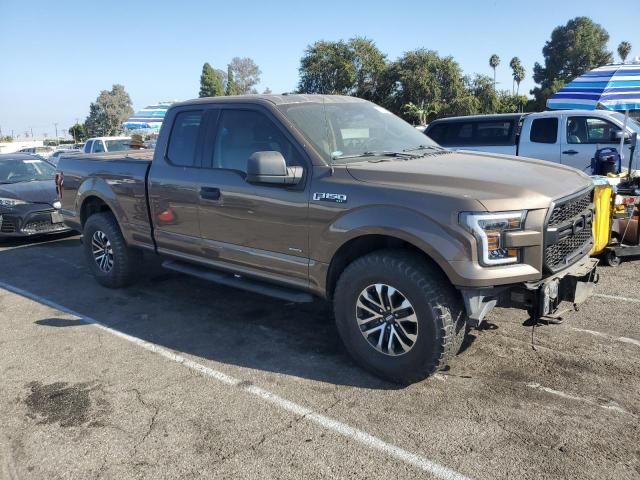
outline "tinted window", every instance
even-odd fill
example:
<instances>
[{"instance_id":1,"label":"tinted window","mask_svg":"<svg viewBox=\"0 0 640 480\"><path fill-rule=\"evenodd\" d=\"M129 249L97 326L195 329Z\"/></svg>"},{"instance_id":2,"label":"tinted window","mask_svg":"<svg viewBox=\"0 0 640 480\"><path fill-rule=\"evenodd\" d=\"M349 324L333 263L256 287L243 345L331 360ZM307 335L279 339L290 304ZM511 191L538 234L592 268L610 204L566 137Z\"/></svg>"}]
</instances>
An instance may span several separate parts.
<instances>
[{"instance_id":1,"label":"tinted window","mask_svg":"<svg viewBox=\"0 0 640 480\"><path fill-rule=\"evenodd\" d=\"M254 152L263 151L277 151L281 153L289 166L302 165L302 161L299 153L293 145L276 125L262 113L249 110L224 110L220 119L215 143L213 164L214 168L228 169L246 172L247 161Z\"/></svg>"},{"instance_id":2,"label":"tinted window","mask_svg":"<svg viewBox=\"0 0 640 480\"><path fill-rule=\"evenodd\" d=\"M446 124L437 124L427 130L427 135L433 140L438 143L442 143L444 140L446 132Z\"/></svg>"},{"instance_id":3,"label":"tinted window","mask_svg":"<svg viewBox=\"0 0 640 480\"><path fill-rule=\"evenodd\" d=\"M105 151L104 148L104 146L102 140L95 140L93 146L93 152L96 153L100 153Z\"/></svg>"},{"instance_id":4,"label":"tinted window","mask_svg":"<svg viewBox=\"0 0 640 480\"><path fill-rule=\"evenodd\" d=\"M608 121L599 118L589 117L569 117L567 121L567 143L578 144L617 143L614 136L620 129Z\"/></svg>"},{"instance_id":5,"label":"tinted window","mask_svg":"<svg viewBox=\"0 0 640 480\"><path fill-rule=\"evenodd\" d=\"M92 147L93 141L89 141L85 144L84 151L86 153L90 153Z\"/></svg>"},{"instance_id":6,"label":"tinted window","mask_svg":"<svg viewBox=\"0 0 640 480\"><path fill-rule=\"evenodd\" d=\"M171 163L175 165L192 167L196 165L196 153L197 139L203 115L203 111L185 111L177 114L174 122L169 141L168 153L168 157Z\"/></svg>"},{"instance_id":7,"label":"tinted window","mask_svg":"<svg viewBox=\"0 0 640 480\"><path fill-rule=\"evenodd\" d=\"M121 151L129 149L129 140L127 139L120 139L116 140L107 140L106 142L108 151Z\"/></svg>"},{"instance_id":8,"label":"tinted window","mask_svg":"<svg viewBox=\"0 0 640 480\"><path fill-rule=\"evenodd\" d=\"M513 122L509 121L497 121L495 122L482 122L477 124L475 136L476 144L481 145L503 145L510 142L513 130Z\"/></svg>"},{"instance_id":9,"label":"tinted window","mask_svg":"<svg viewBox=\"0 0 640 480\"><path fill-rule=\"evenodd\" d=\"M540 143L546 143L553 144L557 142L558 118L542 118L533 120L531 128L530 139L531 142Z\"/></svg>"}]
</instances>

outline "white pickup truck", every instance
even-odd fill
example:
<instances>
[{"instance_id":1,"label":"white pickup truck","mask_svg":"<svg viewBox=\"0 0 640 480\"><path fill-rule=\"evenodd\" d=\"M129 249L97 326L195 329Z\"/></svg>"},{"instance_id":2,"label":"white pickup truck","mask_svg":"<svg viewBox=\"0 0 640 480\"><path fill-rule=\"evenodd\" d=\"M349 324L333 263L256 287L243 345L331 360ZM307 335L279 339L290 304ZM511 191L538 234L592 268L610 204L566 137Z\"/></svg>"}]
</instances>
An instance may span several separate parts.
<instances>
[{"instance_id":1,"label":"white pickup truck","mask_svg":"<svg viewBox=\"0 0 640 480\"><path fill-rule=\"evenodd\" d=\"M507 114L485 115L446 118L433 121L425 130L425 134L441 145L453 149L476 150L535 158L563 164L582 170L587 170L597 148L608 147L619 148L621 131L623 127L624 115L606 110L561 110L527 114ZM640 134L640 123L630 117L627 123L624 158L629 159L630 137L636 132ZM637 155L635 156L633 169L638 169Z\"/></svg>"}]
</instances>

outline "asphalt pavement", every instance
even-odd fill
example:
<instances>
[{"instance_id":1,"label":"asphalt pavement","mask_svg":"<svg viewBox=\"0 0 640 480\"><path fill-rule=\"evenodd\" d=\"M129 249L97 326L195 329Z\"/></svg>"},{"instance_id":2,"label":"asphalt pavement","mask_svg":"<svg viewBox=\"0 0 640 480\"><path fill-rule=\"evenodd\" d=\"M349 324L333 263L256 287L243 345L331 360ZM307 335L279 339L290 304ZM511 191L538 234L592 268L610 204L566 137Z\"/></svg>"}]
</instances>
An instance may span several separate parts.
<instances>
[{"instance_id":1,"label":"asphalt pavement","mask_svg":"<svg viewBox=\"0 0 640 480\"><path fill-rule=\"evenodd\" d=\"M403 388L380 380L354 366L339 342L330 305L323 302L297 305L205 282L161 269L156 260L148 259L138 281L128 289L114 291L98 286L85 268L77 235L0 244L0 479L246 478L255 479L343 478L540 479L640 479L640 261L623 263L619 268L602 267L597 293L576 312L567 312L561 325L526 326L526 312L497 308L482 329L471 331L461 353L447 369L418 384Z\"/></svg>"}]
</instances>

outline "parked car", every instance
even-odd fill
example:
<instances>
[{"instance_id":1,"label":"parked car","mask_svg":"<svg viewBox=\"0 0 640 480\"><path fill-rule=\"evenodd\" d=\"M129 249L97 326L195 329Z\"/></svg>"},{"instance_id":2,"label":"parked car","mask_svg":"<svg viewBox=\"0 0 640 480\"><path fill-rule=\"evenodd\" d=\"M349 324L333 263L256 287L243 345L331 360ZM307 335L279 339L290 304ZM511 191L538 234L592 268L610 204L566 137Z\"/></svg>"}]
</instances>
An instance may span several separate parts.
<instances>
[{"instance_id":1,"label":"parked car","mask_svg":"<svg viewBox=\"0 0 640 480\"><path fill-rule=\"evenodd\" d=\"M425 134L442 146L455 149L475 150L521 156L545 160L566 165L583 170L590 166L590 161L598 148L607 147L619 148L624 116L617 112L602 110L567 110L525 114L482 115L463 117L455 117L435 120L425 129ZM636 132L640 133L640 123L630 118L627 124L625 158L629 159L629 138Z\"/></svg>"},{"instance_id":2,"label":"parked car","mask_svg":"<svg viewBox=\"0 0 640 480\"><path fill-rule=\"evenodd\" d=\"M54 165L54 166L58 164L59 160L63 155L78 154L78 151L74 149L57 149L47 160Z\"/></svg>"},{"instance_id":3,"label":"parked car","mask_svg":"<svg viewBox=\"0 0 640 480\"><path fill-rule=\"evenodd\" d=\"M63 232L70 229L63 223L63 218L59 211L61 205L58 199L54 177L55 170L53 165L29 154L19 153L12 154L0 154L0 238L38 235Z\"/></svg>"},{"instance_id":4,"label":"parked car","mask_svg":"<svg viewBox=\"0 0 640 480\"><path fill-rule=\"evenodd\" d=\"M94 153L111 152L127 150L129 149L129 145L130 137L122 136L114 136L112 137L101 137L89 138L85 143L83 149L83 153Z\"/></svg>"},{"instance_id":5,"label":"parked car","mask_svg":"<svg viewBox=\"0 0 640 480\"><path fill-rule=\"evenodd\" d=\"M36 155L42 158L46 159L54 153L54 148L47 146L43 146L41 147L31 147L20 149L17 153L24 153Z\"/></svg>"},{"instance_id":6,"label":"parked car","mask_svg":"<svg viewBox=\"0 0 640 480\"><path fill-rule=\"evenodd\" d=\"M161 256L167 269L295 302L312 301L313 295L333 301L338 330L347 350L362 365L381 377L404 383L420 380L449 361L460 350L468 320L477 326L497 303L528 309L534 317L556 314L562 302L581 303L594 287L596 261L588 258L592 243L592 181L585 174L564 166L488 154L458 153L438 146L410 125L376 104L352 97L314 95L248 96L202 98L173 105L167 112L155 151L62 157L58 169L65 220L71 228L82 230L88 267L99 283L112 289L127 285L138 271L142 250Z\"/></svg>"}]
</instances>

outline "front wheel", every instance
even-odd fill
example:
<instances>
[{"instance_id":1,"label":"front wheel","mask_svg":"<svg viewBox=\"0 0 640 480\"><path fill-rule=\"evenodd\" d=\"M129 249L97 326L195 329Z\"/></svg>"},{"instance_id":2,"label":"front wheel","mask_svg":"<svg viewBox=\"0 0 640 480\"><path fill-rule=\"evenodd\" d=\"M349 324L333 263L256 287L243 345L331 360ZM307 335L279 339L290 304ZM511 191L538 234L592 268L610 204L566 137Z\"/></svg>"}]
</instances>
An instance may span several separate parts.
<instances>
[{"instance_id":1,"label":"front wheel","mask_svg":"<svg viewBox=\"0 0 640 480\"><path fill-rule=\"evenodd\" d=\"M460 349L466 333L466 316L461 299L446 277L436 268L430 265L422 258L409 252L394 250L383 250L361 257L348 266L337 283L334 298L334 308L338 331L350 355L363 367L378 376L397 383L407 384L422 380L436 370L443 367Z\"/></svg>"},{"instance_id":2,"label":"front wheel","mask_svg":"<svg viewBox=\"0 0 640 480\"><path fill-rule=\"evenodd\" d=\"M607 265L611 267L615 267L619 266L621 262L621 258L620 257L616 255L615 251L611 250L607 250L604 255L604 260L606 264Z\"/></svg>"},{"instance_id":3,"label":"front wheel","mask_svg":"<svg viewBox=\"0 0 640 480\"><path fill-rule=\"evenodd\" d=\"M141 261L142 255L140 251L128 248L115 218L110 212L91 215L85 223L83 231L83 246L88 267L98 282L102 285L109 288L121 288L131 283Z\"/></svg>"}]
</instances>

